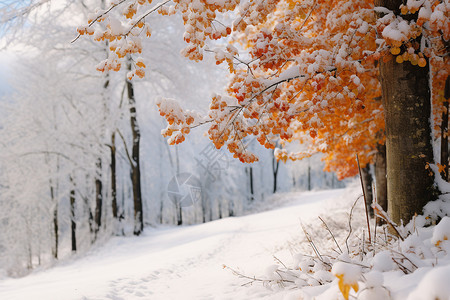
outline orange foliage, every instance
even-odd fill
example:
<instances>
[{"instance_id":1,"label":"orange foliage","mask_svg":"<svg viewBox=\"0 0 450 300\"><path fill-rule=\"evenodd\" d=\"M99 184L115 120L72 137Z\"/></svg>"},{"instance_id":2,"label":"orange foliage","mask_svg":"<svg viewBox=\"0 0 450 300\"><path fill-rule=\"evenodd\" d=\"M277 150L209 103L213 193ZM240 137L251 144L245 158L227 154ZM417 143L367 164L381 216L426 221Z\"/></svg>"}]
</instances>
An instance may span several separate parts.
<instances>
[{"instance_id":1,"label":"orange foliage","mask_svg":"<svg viewBox=\"0 0 450 300\"><path fill-rule=\"evenodd\" d=\"M172 144L182 142L193 126L209 123L208 135L217 148L225 147L243 162L253 162L258 158L246 149L242 139L248 136L255 136L259 143L267 148L275 148L275 140L308 142L308 149L300 153L287 153L285 149L274 152L280 160L301 159L317 152L325 153L326 170L337 172L340 179L357 174L355 155L359 153L362 167L372 162L378 143L384 143L384 118L378 79L377 61L394 59L398 63L410 63L425 68L431 64L433 73L433 102L442 101L443 82L449 72L447 43L450 37L449 7L441 0L411 1L399 8L402 15L396 15L386 9L375 9L373 0L330 0L298 1L294 0L240 1L174 0L174 6L168 6L169 0L151 7L148 0L115 1L107 12L101 12L86 26L78 29L79 34L93 33L91 27L98 23L107 22L106 30L97 29L93 37L98 41L109 40L111 56L96 67L100 71L121 69L119 60L127 55L134 55L142 52L141 35L151 37L151 25L144 18L154 11L164 15L181 14L185 27L184 39L187 44L182 54L192 60L202 60L206 50L213 53L217 64L226 63L232 76L225 96L216 95L212 98L207 119L174 105L158 104L162 116L166 118L169 124L163 133ZM121 2L125 8L122 13L123 21L104 17ZM131 75L144 76L145 64L140 60L133 65L136 69ZM225 47L208 47L213 41L228 36ZM234 20L228 25L218 21L218 17L226 14ZM437 126L440 116L439 105L434 105Z\"/></svg>"}]
</instances>

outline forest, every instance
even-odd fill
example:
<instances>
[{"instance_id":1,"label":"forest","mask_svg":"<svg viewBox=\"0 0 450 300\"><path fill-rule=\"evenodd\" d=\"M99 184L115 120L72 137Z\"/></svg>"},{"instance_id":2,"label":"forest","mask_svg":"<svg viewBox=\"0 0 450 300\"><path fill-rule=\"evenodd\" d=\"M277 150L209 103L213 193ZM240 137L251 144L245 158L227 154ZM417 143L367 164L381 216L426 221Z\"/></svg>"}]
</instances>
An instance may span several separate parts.
<instances>
[{"instance_id":1,"label":"forest","mask_svg":"<svg viewBox=\"0 0 450 300\"><path fill-rule=\"evenodd\" d=\"M0 279L20 277L83 257L121 238L150 239L152 230L206 228L202 235L219 223L276 208L297 195L311 195L325 189L350 189L347 195L361 195L340 202L351 214L335 219L350 224L349 231L320 219L329 232L327 247L340 254L324 259L302 222L302 233L316 259L298 267L276 267L268 277L260 280L223 265L239 278L284 287L292 283L304 293L299 298L317 297L319 292L303 292L302 287L335 284L318 298L329 299L332 294L343 298L378 299L387 291L392 299L401 299L406 295L384 286L377 291L380 268L373 267L377 252L390 250L396 268L406 274L430 265L433 257L449 270L450 233L448 112L450 95L450 2L446 0L167 0L159 2L148 0L1 0L0 7L0 199ZM352 214L358 199L362 199L359 215L357 235L352 237ZM410 240L421 231L422 244L435 248L424 250ZM447 299L450 295L441 284L435 288L443 292L428 299ZM311 272L299 275L303 265L308 264ZM103 299L135 299L110 295ZM348 250L341 249L343 239Z\"/></svg>"}]
</instances>

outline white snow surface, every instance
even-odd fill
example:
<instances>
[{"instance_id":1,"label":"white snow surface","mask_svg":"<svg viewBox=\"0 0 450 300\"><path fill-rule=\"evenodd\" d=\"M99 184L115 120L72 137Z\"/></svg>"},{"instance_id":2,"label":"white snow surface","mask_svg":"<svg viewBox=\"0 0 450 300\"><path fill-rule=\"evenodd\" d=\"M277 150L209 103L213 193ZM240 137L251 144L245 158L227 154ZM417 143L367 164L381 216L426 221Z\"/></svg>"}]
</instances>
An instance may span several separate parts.
<instances>
[{"instance_id":1,"label":"white snow surface","mask_svg":"<svg viewBox=\"0 0 450 300\"><path fill-rule=\"evenodd\" d=\"M33 299L58 300L80 299L85 300L182 299L311 299L343 299L337 286L337 281L329 271L320 271L329 283L319 286L306 287L298 289L291 285L284 288L278 285L262 284L256 282L242 286L250 281L232 274L224 265L250 277L263 278L276 278L279 264L274 260L274 256L288 266L297 265L304 269L308 267L299 252L305 253L310 247L305 238L301 224L308 230L317 247L324 252L330 252L335 245L328 232L322 229L317 220L318 215L327 222L343 249L348 231L348 212L360 193L360 188L354 185L348 189L309 192L301 192L276 195L272 198L271 210L240 217L228 218L194 226L146 228L141 237L116 237L86 254L61 262L49 269L38 270L23 278L5 278L0 281L0 299L5 300ZM394 299L450 299L450 291L446 280L450 277L450 256L441 252L432 267L424 264L411 274L405 275L391 262L389 251L379 252L374 260L361 262L365 270L365 277L358 279L359 271L351 281L360 280L358 299ZM364 226L363 201L358 201L353 211L352 226L355 233ZM446 236L448 230L442 226L438 229L441 240L439 251L448 251ZM421 240L430 240L432 228ZM448 219L442 225L447 226Z\"/></svg>"}]
</instances>

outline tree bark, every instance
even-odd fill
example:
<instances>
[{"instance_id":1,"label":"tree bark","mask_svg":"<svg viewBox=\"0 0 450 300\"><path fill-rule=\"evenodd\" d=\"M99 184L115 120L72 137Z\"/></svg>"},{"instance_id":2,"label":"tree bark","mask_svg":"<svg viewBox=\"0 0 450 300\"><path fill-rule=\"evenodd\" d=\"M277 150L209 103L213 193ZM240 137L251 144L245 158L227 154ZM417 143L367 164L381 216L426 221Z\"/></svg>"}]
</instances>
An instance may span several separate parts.
<instances>
[{"instance_id":1,"label":"tree bark","mask_svg":"<svg viewBox=\"0 0 450 300\"><path fill-rule=\"evenodd\" d=\"M311 186L311 168L308 160L307 178L307 187L308 191L311 191L312 187Z\"/></svg>"},{"instance_id":2,"label":"tree bark","mask_svg":"<svg viewBox=\"0 0 450 300\"><path fill-rule=\"evenodd\" d=\"M380 61L380 77L382 88L383 105L385 109L386 129L387 180L388 211L392 220L397 223L408 223L416 213L420 214L425 204L430 201L435 199L436 195L433 186L433 178L426 168L428 163L433 163L433 154L431 142L431 132L429 120L431 111L431 107L429 83L429 65L423 68L412 65L408 62L399 64L392 59L387 62ZM402 0L375 0L375 6L384 6L398 14Z\"/></svg>"},{"instance_id":3,"label":"tree bark","mask_svg":"<svg viewBox=\"0 0 450 300\"><path fill-rule=\"evenodd\" d=\"M273 175L273 193L276 193L277 189L277 178L279 167L279 160L276 159L274 155L273 155L272 159Z\"/></svg>"},{"instance_id":4,"label":"tree bark","mask_svg":"<svg viewBox=\"0 0 450 300\"><path fill-rule=\"evenodd\" d=\"M129 103L130 121L131 130L132 134L132 151L131 156L132 162L130 175L133 187L134 209L134 234L139 235L143 232L143 210L141 189L140 174L140 130L139 125L137 120L136 107L136 102L135 100L133 83L129 80L127 80L127 91ZM128 59L128 70L132 71L131 70L131 63Z\"/></svg>"},{"instance_id":5,"label":"tree bark","mask_svg":"<svg viewBox=\"0 0 450 300\"><path fill-rule=\"evenodd\" d=\"M254 192L253 175L253 169L250 165L249 170L249 175L250 185L251 201L255 200L254 199Z\"/></svg>"},{"instance_id":6,"label":"tree bark","mask_svg":"<svg viewBox=\"0 0 450 300\"><path fill-rule=\"evenodd\" d=\"M375 159L375 170L376 192L376 199L377 203L381 206L384 211L388 210L387 193L387 189L386 166L386 146L378 144L377 149L377 153ZM377 225L381 225L383 222L381 218L377 218Z\"/></svg>"},{"instance_id":7,"label":"tree bark","mask_svg":"<svg viewBox=\"0 0 450 300\"><path fill-rule=\"evenodd\" d=\"M181 226L183 224L182 215L182 210L181 203L177 203L176 205L177 215L177 226Z\"/></svg>"},{"instance_id":8,"label":"tree bark","mask_svg":"<svg viewBox=\"0 0 450 300\"><path fill-rule=\"evenodd\" d=\"M115 138L115 134L114 132L111 136L110 158L111 181L111 187L112 207L112 211L113 217L116 223L118 220L118 214L117 193L117 184L116 163L116 155Z\"/></svg>"},{"instance_id":9,"label":"tree bark","mask_svg":"<svg viewBox=\"0 0 450 300\"><path fill-rule=\"evenodd\" d=\"M450 89L450 77L447 77L445 85L444 97L445 99L443 104L444 106L444 110L442 114L441 131L441 155L440 162L443 167L444 165L444 169L441 175L445 181L449 181L450 176L449 175L449 157L448 134L448 111L449 107Z\"/></svg>"},{"instance_id":10,"label":"tree bark","mask_svg":"<svg viewBox=\"0 0 450 300\"><path fill-rule=\"evenodd\" d=\"M373 180L372 176L370 173L370 167L368 164L366 167L361 169L362 181L364 184L364 190L366 205L368 209L368 213L372 218L374 214L373 208L371 206L371 205L373 201L372 184Z\"/></svg>"},{"instance_id":11,"label":"tree bark","mask_svg":"<svg viewBox=\"0 0 450 300\"><path fill-rule=\"evenodd\" d=\"M250 195L249 200L251 203L254 199L254 195L253 178L253 168L250 166L245 168L245 173L248 174L249 178L249 183Z\"/></svg>"},{"instance_id":12,"label":"tree bark","mask_svg":"<svg viewBox=\"0 0 450 300\"><path fill-rule=\"evenodd\" d=\"M100 158L98 158L96 166L97 172L95 180L95 202L96 204L94 214L95 229L94 232L94 239L97 239L97 236L99 231L101 227L102 209L103 200L102 193L102 182L101 178L102 168L102 163Z\"/></svg>"},{"instance_id":13,"label":"tree bark","mask_svg":"<svg viewBox=\"0 0 450 300\"><path fill-rule=\"evenodd\" d=\"M72 252L76 252L77 251L76 234L76 229L75 210L75 190L71 190L70 193L70 202L71 222L71 242Z\"/></svg>"},{"instance_id":14,"label":"tree bark","mask_svg":"<svg viewBox=\"0 0 450 300\"><path fill-rule=\"evenodd\" d=\"M183 212L181 204L181 202L177 202L176 208L177 210L177 225L180 226L183 224ZM175 151L176 171L176 175L177 177L180 173L180 163L179 158L178 145L175 145Z\"/></svg>"},{"instance_id":15,"label":"tree bark","mask_svg":"<svg viewBox=\"0 0 450 300\"><path fill-rule=\"evenodd\" d=\"M52 202L56 204L55 205L53 212L53 228L54 240L53 257L56 259L58 259L59 234L58 209L58 203L56 199L55 198L55 193L53 185L52 180L50 180L50 194Z\"/></svg>"}]
</instances>

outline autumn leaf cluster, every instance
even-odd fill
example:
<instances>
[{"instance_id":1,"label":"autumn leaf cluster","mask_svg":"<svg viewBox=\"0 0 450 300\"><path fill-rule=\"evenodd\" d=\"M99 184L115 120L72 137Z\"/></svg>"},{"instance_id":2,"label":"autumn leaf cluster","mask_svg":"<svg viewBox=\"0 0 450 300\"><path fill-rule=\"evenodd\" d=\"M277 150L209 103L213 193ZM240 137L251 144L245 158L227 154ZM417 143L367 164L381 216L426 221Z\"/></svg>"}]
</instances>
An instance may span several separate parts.
<instances>
[{"instance_id":1,"label":"autumn leaf cluster","mask_svg":"<svg viewBox=\"0 0 450 300\"><path fill-rule=\"evenodd\" d=\"M377 66L379 60L395 59L396 63L409 63L425 68L432 66L433 78L433 100L442 103L442 83L448 75L448 42L450 34L449 5L443 0L409 0L396 11L375 7L373 1L354 0L346 1L316 0L294 1L290 0L246 1L173 0L154 4L149 0L114 0L107 9L96 11L86 25L78 28L79 35L88 34L100 42L108 41L110 56L96 67L101 71L121 70L121 58L138 56L142 51L142 38L151 37L150 13L166 15L179 14L184 23L186 47L182 51L182 55L197 62L207 55L213 55L217 64L226 64L231 76L225 95L214 95L206 116L183 109L171 99L159 102L160 113L169 123L163 133L172 145L184 141L191 128L204 124L208 127L209 137L217 148L226 147L237 158L246 163L257 161L257 156L247 150L245 142L249 137L255 137L262 146L273 149L279 139L284 143L294 141L308 142L306 151L292 153L280 148L275 151L277 158L285 161L301 159L319 152L324 153L327 170L336 171L340 179L357 173L354 157L357 152L363 166L373 160L377 145L384 143L384 120ZM133 58L134 64L128 78L145 76L145 64L141 58ZM436 108L435 116L442 111Z\"/></svg>"}]
</instances>

